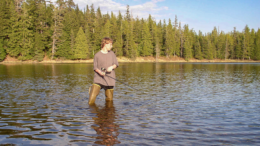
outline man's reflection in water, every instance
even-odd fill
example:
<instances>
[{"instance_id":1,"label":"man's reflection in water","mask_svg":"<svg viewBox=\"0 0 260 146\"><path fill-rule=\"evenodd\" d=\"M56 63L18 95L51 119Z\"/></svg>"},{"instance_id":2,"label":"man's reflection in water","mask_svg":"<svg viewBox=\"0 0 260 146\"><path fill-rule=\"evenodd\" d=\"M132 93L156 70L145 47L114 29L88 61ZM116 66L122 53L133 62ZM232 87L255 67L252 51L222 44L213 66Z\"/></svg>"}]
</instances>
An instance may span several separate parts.
<instances>
[{"instance_id":1,"label":"man's reflection in water","mask_svg":"<svg viewBox=\"0 0 260 146\"><path fill-rule=\"evenodd\" d=\"M92 108L92 113L96 113L98 117L94 117L94 125L91 126L97 133L96 141L95 144L104 145L112 145L121 143L118 141L117 137L119 134L118 129L119 131L119 124L118 126L115 122L116 118L115 108L113 104L113 101L106 101L105 107L101 109L100 109L94 104L95 105L90 105L91 110Z\"/></svg>"}]
</instances>

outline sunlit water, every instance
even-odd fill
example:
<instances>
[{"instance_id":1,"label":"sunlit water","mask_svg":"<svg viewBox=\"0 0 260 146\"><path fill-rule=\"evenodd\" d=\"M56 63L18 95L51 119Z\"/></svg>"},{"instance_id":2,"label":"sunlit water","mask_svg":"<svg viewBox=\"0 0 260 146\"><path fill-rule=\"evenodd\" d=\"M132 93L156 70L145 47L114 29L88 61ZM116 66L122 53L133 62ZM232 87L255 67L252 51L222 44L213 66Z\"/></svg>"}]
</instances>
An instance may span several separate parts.
<instances>
[{"instance_id":1,"label":"sunlit water","mask_svg":"<svg viewBox=\"0 0 260 146\"><path fill-rule=\"evenodd\" d=\"M118 80L131 86L130 87L118 82L115 88L113 103L105 102L104 90L101 90L94 106L88 106L88 89L93 80L93 64L22 64L14 65L10 64L0 65L0 144L29 145L255 145L260 144L260 64L230 64L184 63L121 63L120 67L116 69L116 75Z\"/></svg>"}]
</instances>

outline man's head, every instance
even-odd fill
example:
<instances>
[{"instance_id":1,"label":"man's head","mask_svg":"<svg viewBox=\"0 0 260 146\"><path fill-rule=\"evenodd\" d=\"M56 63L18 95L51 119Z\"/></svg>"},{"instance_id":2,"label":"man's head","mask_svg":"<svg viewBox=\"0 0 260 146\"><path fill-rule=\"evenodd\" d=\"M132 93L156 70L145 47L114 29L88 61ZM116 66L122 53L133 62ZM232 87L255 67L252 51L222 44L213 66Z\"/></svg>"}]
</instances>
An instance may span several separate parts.
<instances>
[{"instance_id":1,"label":"man's head","mask_svg":"<svg viewBox=\"0 0 260 146\"><path fill-rule=\"evenodd\" d=\"M106 47L108 51L109 50L113 47L112 46L113 40L111 38L107 37L103 38L103 39L101 43L101 48L102 48Z\"/></svg>"}]
</instances>

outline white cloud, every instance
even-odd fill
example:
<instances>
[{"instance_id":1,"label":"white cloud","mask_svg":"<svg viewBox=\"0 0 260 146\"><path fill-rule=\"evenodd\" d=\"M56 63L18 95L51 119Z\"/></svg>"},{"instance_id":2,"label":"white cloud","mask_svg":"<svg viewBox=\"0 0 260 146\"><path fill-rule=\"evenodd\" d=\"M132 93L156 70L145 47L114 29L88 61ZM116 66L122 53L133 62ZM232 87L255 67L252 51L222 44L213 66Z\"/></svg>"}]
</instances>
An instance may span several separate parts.
<instances>
[{"instance_id":1,"label":"white cloud","mask_svg":"<svg viewBox=\"0 0 260 146\"><path fill-rule=\"evenodd\" d=\"M120 11L122 15L124 15L126 11L126 5L121 3L116 2L112 0L74 0L74 4L78 4L79 8L83 10L88 4L89 6L93 4L95 8L95 11L99 6L102 12L102 13L113 12L117 15L119 11ZM130 11L133 15L134 18L138 16L140 18L148 18L149 14L153 15L151 16L153 17L157 17L155 18L160 19L164 16L161 14L160 13L161 11L168 10L168 7L164 6L165 7L160 7L156 4L159 2L165 1L163 0L152 0L142 4L136 5L130 5ZM55 0L51 0L52 2L57 1Z\"/></svg>"},{"instance_id":2,"label":"white cloud","mask_svg":"<svg viewBox=\"0 0 260 146\"><path fill-rule=\"evenodd\" d=\"M168 10L168 7L159 7L157 6L157 2L164 1L162 0L153 0L151 1L147 2L143 4L138 5L130 6L130 10L131 10L134 16L143 17L143 18L147 18L149 15L150 14L151 14L153 18L154 17L159 18L157 17L162 17L162 15L158 13L163 10Z\"/></svg>"}]
</instances>

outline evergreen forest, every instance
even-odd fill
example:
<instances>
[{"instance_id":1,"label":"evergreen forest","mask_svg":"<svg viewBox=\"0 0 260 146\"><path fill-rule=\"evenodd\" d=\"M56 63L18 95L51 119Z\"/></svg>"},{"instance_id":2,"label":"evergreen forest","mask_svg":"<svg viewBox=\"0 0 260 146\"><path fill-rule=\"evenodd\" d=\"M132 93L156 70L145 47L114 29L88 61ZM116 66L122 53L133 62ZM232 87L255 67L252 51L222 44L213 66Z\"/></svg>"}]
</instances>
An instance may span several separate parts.
<instances>
[{"instance_id":1,"label":"evergreen forest","mask_svg":"<svg viewBox=\"0 0 260 146\"><path fill-rule=\"evenodd\" d=\"M53 60L57 59L72 60L90 59L94 57L94 54L100 50L102 37L109 37L113 39L113 50L118 57L122 56L133 59L140 56L151 56L156 57L163 56L167 57L174 56L180 57L188 60L193 58L198 59L230 59L253 60L260 60L260 29L257 30L251 29L246 25L241 33L234 27L233 31L229 32L218 31L217 27L214 27L212 31L204 34L200 31L196 32L187 25L182 25L178 20L177 15L172 19L156 21L150 14L148 18L135 18L131 15L129 6L126 6L126 11L123 15L120 11L116 14L109 12L103 15L100 8L95 9L93 4L87 5L84 10L80 10L78 6L71 0L58 0L54 3L46 0L0 0L0 61L3 61L7 55L11 56L23 61L28 60L34 60L41 61L46 57Z\"/></svg>"}]
</instances>

